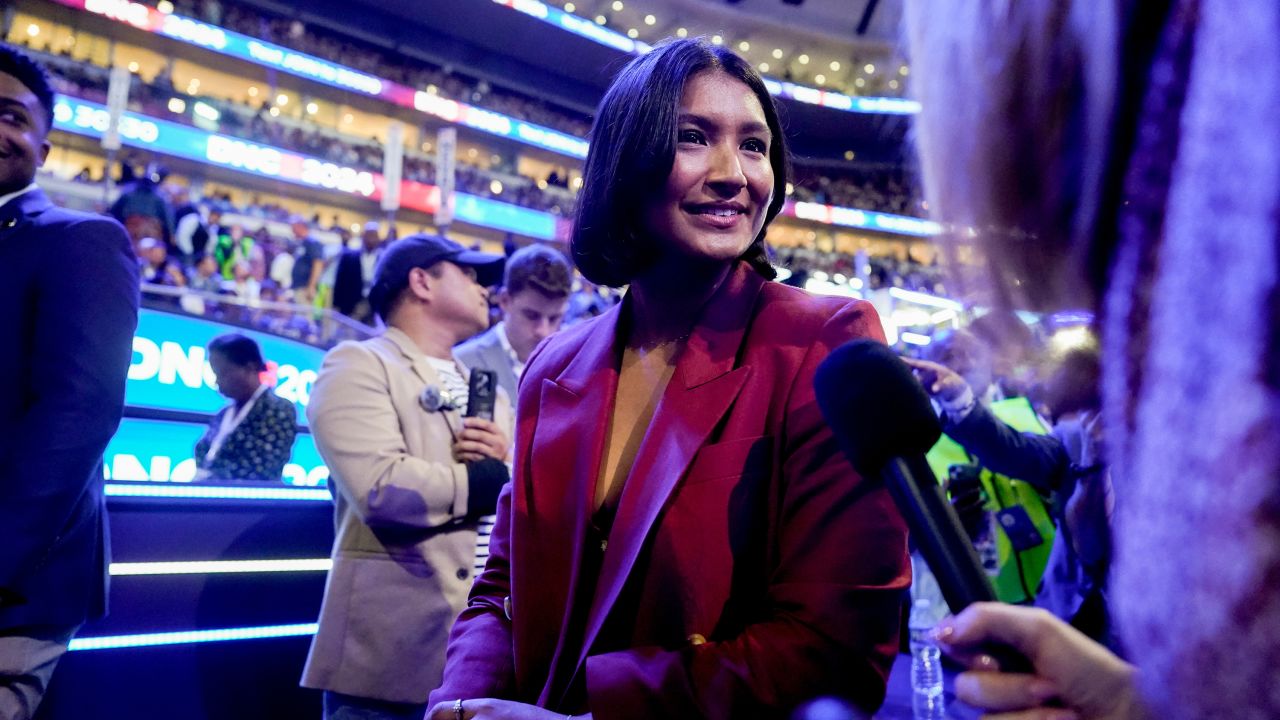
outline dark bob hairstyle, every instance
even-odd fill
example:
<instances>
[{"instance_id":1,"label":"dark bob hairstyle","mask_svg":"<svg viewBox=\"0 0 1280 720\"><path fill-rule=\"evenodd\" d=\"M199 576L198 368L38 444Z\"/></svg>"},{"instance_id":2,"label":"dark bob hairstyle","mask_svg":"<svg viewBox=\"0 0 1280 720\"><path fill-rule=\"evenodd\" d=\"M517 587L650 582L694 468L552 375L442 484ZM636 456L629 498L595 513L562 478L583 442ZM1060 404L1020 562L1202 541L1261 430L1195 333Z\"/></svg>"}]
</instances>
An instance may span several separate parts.
<instances>
[{"instance_id":1,"label":"dark bob hairstyle","mask_svg":"<svg viewBox=\"0 0 1280 720\"><path fill-rule=\"evenodd\" d=\"M219 353L231 363L241 367L251 367L260 371L267 369L258 344L252 339L244 335L236 333L227 333L216 337L209 341L207 348L209 353Z\"/></svg>"},{"instance_id":2,"label":"dark bob hairstyle","mask_svg":"<svg viewBox=\"0 0 1280 720\"><path fill-rule=\"evenodd\" d=\"M656 249L642 228L642 209L667 182L673 167L676 149L678 110L685 84L693 76L709 69L723 72L747 85L760 102L771 134L769 157L774 175L773 194L762 229L741 257L768 280L776 278L764 239L769 225L783 207L789 173L788 154L777 110L762 80L753 67L735 53L703 38L664 41L650 52L631 61L615 79L597 108L570 245L574 260L583 275L594 283L614 287L626 285L656 257Z\"/></svg>"}]
</instances>

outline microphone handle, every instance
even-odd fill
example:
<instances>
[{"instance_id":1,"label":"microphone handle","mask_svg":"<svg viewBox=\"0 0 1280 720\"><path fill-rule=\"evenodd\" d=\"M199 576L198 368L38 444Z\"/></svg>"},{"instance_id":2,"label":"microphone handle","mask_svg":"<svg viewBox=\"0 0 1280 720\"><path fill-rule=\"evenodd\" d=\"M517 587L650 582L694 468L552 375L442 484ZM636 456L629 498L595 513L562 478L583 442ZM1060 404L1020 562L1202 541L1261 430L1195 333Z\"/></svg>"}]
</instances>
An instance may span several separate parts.
<instances>
[{"instance_id":1,"label":"microphone handle","mask_svg":"<svg viewBox=\"0 0 1280 720\"><path fill-rule=\"evenodd\" d=\"M945 600L952 613L957 614L974 602L994 602L998 599L973 546L943 490L923 456L890 458L881 475L895 503L904 517L917 546L935 576ZM1029 673L1034 672L1030 662L1018 652L1005 646L984 647L984 652L996 659L1003 671Z\"/></svg>"}]
</instances>

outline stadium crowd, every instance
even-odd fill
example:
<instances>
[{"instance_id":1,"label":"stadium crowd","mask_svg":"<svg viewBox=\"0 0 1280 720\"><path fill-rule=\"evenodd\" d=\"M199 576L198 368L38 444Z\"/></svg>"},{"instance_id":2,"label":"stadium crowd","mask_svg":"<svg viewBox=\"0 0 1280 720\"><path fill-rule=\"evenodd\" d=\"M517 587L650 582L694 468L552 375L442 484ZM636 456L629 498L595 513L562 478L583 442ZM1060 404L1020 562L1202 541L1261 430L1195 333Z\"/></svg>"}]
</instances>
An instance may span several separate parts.
<instances>
[{"instance_id":1,"label":"stadium crowd","mask_svg":"<svg viewBox=\"0 0 1280 720\"><path fill-rule=\"evenodd\" d=\"M130 93L131 107L148 115L178 121L307 155L362 170L381 172L385 153L384 144L376 138L362 137L322 123L307 115L287 116L265 101L256 107L233 99L183 92L162 69L147 79L135 73ZM794 200L920 217L928 214L903 168L871 166L816 167L797 164L792 196ZM483 167L464 153L458 154L456 185L461 192L500 200L566 217L572 215L576 194L566 171L554 171L544 178L521 175L506 159ZM110 70L73 57L72 49L46 47L35 54L51 69L57 90L62 94L105 103ZM404 155L403 178L430 184L435 183L435 154L410 147ZM200 102L215 110L217 119L194 118L191 108ZM174 112L171 100L181 100L182 112ZM586 137L590 126L577 128L575 135Z\"/></svg>"},{"instance_id":2,"label":"stadium crowd","mask_svg":"<svg viewBox=\"0 0 1280 720\"><path fill-rule=\"evenodd\" d=\"M129 153L120 164L121 194L111 211L129 229L139 256L143 282L150 286L149 299L160 304L325 345L360 334L361 328L323 311L330 308L351 311L349 307L335 307L334 294L342 254L364 248L375 251L398 234L397 228L371 219L358 234L335 218L327 219L316 213L307 218L272 202L269 196L254 196L249 204L236 204L225 191L194 198L186 185L169 181L167 171L141 154ZM910 256L878 255L866 257L866 291L895 287L945 296L945 271L935 263L923 263ZM803 288L811 278L849 282L862 276L855 255L800 246L775 248L774 263L792 273L786 282ZM595 314L616 300L616 294L594 286L576 274L574 299L567 319L570 324ZM84 167L72 180L83 183L101 183L102 169ZM293 273L299 258L321 259L321 268L313 274ZM355 321L372 322L368 315L357 315ZM509 252L516 247L514 240L507 241Z\"/></svg>"},{"instance_id":3,"label":"stadium crowd","mask_svg":"<svg viewBox=\"0 0 1280 720\"><path fill-rule=\"evenodd\" d=\"M357 312L356 301L345 305L339 297L347 281L342 272L344 258L365 254L376 258L385 243L397 237L397 228L371 219L357 236L335 219L327 224L317 215L307 218L270 203L246 206L233 204L227 194L212 194L194 201L187 186L169 182L166 169L154 164L134 167L132 155L122 163L121 192L109 212L127 227L134 244L145 289L144 301L240 325L267 330L324 346L370 333L373 320L366 308ZM617 300L617 295L577 277L568 322L596 315ZM74 180L95 182L95 173L86 167ZM369 290L357 282L357 300ZM508 240L509 250L515 251L514 240Z\"/></svg>"},{"instance_id":4,"label":"stadium crowd","mask_svg":"<svg viewBox=\"0 0 1280 720\"><path fill-rule=\"evenodd\" d=\"M378 139L359 137L306 119L280 118L272 115L266 102L257 108L229 100L200 95L190 95L176 90L166 76L158 74L148 82L136 75L129 95L135 109L146 114L192 124L194 120L185 109L201 101L216 111L218 120L205 122L207 129L296 152L362 170L382 172L385 149ZM485 168L468 163L468 154L459 154L456 172L457 189L464 193L497 199L563 216L572 212L574 194L568 187L567 172L553 172L545 178L532 178L520 175L509 165ZM55 85L60 93L97 102L105 102L108 83L108 69L58 57L43 56L54 74ZM403 178L429 184L437 182L434 155L414 150L404 154ZM184 113L174 113L168 103L175 97L183 102Z\"/></svg>"},{"instance_id":5,"label":"stadium crowd","mask_svg":"<svg viewBox=\"0 0 1280 720\"><path fill-rule=\"evenodd\" d=\"M422 59L408 64L404 55L367 47L315 25L307 25L299 20L269 16L252 9L235 5L224 6L217 0L180 0L174 3L175 12L312 55L414 88L436 87L441 95L457 101L475 105L584 138L591 126L587 115L531 98L527 93L520 93L494 86L482 78L470 77L455 67L434 65Z\"/></svg>"}]
</instances>

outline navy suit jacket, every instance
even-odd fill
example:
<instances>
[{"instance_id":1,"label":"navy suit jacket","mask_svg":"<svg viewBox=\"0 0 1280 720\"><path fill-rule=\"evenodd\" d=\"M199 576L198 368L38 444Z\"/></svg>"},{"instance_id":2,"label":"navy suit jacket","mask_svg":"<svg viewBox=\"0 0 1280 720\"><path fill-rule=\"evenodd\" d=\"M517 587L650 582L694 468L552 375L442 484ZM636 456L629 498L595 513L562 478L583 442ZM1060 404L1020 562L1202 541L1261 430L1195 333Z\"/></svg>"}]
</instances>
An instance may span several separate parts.
<instances>
[{"instance_id":1,"label":"navy suit jacket","mask_svg":"<svg viewBox=\"0 0 1280 720\"><path fill-rule=\"evenodd\" d=\"M344 315L351 316L359 303L365 297L360 250L344 250L339 258L334 282L333 297L333 308Z\"/></svg>"},{"instance_id":2,"label":"navy suit jacket","mask_svg":"<svg viewBox=\"0 0 1280 720\"><path fill-rule=\"evenodd\" d=\"M996 417L991 410L979 403L958 424L945 419L944 432L980 461L982 466L992 471L1027 482L1046 496L1061 489L1070 468L1071 460L1064 445L1056 436L1018 432Z\"/></svg>"},{"instance_id":3,"label":"navy suit jacket","mask_svg":"<svg viewBox=\"0 0 1280 720\"><path fill-rule=\"evenodd\" d=\"M120 422L138 305L138 268L125 230L112 218L56 208L40 190L31 190L0 207L0 266L5 274L0 286L0 493L0 630L31 625L73 626L104 614L107 561L102 463L103 451Z\"/></svg>"}]
</instances>

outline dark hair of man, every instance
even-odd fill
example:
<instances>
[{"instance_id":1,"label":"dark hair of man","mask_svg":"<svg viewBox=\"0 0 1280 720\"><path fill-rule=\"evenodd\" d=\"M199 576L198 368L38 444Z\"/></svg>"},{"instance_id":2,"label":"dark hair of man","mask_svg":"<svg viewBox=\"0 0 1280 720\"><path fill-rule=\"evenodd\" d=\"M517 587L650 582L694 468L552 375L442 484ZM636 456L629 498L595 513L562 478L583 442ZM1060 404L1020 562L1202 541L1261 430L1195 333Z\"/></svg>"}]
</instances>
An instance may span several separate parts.
<instances>
[{"instance_id":1,"label":"dark hair of man","mask_svg":"<svg viewBox=\"0 0 1280 720\"><path fill-rule=\"evenodd\" d=\"M1015 353L1024 353L1035 347L1036 343L1035 335L1027 325L1013 311L1004 309L995 309L974 319L967 328L981 341L994 350Z\"/></svg>"},{"instance_id":2,"label":"dark hair of man","mask_svg":"<svg viewBox=\"0 0 1280 720\"><path fill-rule=\"evenodd\" d=\"M1059 359L1045 386L1043 399L1055 419L1069 413L1085 411L1097 411L1101 406L1100 386L1101 378L1101 362L1099 350L1093 346L1071 349Z\"/></svg>"},{"instance_id":3,"label":"dark hair of man","mask_svg":"<svg viewBox=\"0 0 1280 720\"><path fill-rule=\"evenodd\" d=\"M0 43L0 72L12 76L34 94L41 107L45 134L52 128L54 112L54 94L47 72L39 63L17 48L7 43Z\"/></svg>"},{"instance_id":4,"label":"dark hair of man","mask_svg":"<svg viewBox=\"0 0 1280 720\"><path fill-rule=\"evenodd\" d=\"M252 366L260 370L266 367L259 346L253 339L238 333L228 333L216 337L208 342L208 351L211 355L216 352L235 365L243 367Z\"/></svg>"},{"instance_id":5,"label":"dark hair of man","mask_svg":"<svg viewBox=\"0 0 1280 720\"><path fill-rule=\"evenodd\" d=\"M958 328L943 330L934 335L932 341L926 348L924 352L925 359L945 365L944 358L956 343L968 343L977 348L989 359L991 348L986 342L968 329Z\"/></svg>"},{"instance_id":6,"label":"dark hair of man","mask_svg":"<svg viewBox=\"0 0 1280 720\"><path fill-rule=\"evenodd\" d=\"M527 289L534 289L550 299L562 299L568 297L572 289L572 269L567 259L561 252L539 244L533 244L518 250L511 255L505 266L504 287L508 294L515 295Z\"/></svg>"},{"instance_id":7,"label":"dark hair of man","mask_svg":"<svg viewBox=\"0 0 1280 720\"><path fill-rule=\"evenodd\" d=\"M769 158L774 174L773 194L762 230L741 257L768 280L776 277L765 242L766 230L785 202L789 160L778 112L760 76L751 65L730 50L702 38L663 41L650 52L631 61L615 79L597 108L570 245L573 259L584 276L598 284L614 287L626 285L656 257L655 240L644 236L642 209L664 186L674 166L680 98L688 80L702 71L717 70L743 82L758 98L771 134Z\"/></svg>"},{"instance_id":8,"label":"dark hair of man","mask_svg":"<svg viewBox=\"0 0 1280 720\"><path fill-rule=\"evenodd\" d=\"M386 300L381 307L373 307L374 312L384 323L388 322L396 310L402 303L409 292L409 276L407 275L389 291L385 293ZM444 271L443 260L421 269L434 278L441 278Z\"/></svg>"}]
</instances>

